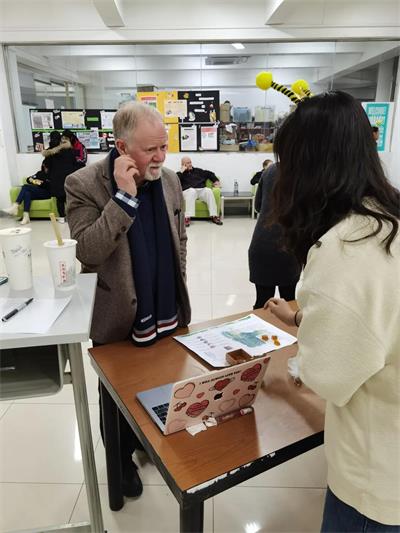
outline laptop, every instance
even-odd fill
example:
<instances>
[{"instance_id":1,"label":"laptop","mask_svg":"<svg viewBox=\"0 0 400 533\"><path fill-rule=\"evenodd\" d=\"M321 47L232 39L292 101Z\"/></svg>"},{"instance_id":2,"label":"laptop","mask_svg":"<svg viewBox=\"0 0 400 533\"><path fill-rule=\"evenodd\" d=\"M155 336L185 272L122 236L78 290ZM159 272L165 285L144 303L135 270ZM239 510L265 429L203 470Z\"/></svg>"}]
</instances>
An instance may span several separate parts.
<instances>
[{"instance_id":1,"label":"laptop","mask_svg":"<svg viewBox=\"0 0 400 533\"><path fill-rule=\"evenodd\" d=\"M216 417L246 408L253 404L261 385L271 356L264 356L259 358L218 370L205 373L199 376L172 383L137 393L137 398L164 435L172 434L201 422L209 417Z\"/></svg>"}]
</instances>

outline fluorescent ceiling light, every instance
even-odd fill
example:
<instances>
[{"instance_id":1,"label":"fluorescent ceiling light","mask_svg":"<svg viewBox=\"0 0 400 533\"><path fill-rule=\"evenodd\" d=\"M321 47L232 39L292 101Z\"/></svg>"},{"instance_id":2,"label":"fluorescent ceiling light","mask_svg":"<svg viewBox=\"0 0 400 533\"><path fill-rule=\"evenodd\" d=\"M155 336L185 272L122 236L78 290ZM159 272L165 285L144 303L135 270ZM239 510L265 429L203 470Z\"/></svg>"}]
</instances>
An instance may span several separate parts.
<instances>
[{"instance_id":1,"label":"fluorescent ceiling light","mask_svg":"<svg viewBox=\"0 0 400 533\"><path fill-rule=\"evenodd\" d=\"M241 43L232 43L232 46L236 49L243 49L246 47Z\"/></svg>"}]
</instances>

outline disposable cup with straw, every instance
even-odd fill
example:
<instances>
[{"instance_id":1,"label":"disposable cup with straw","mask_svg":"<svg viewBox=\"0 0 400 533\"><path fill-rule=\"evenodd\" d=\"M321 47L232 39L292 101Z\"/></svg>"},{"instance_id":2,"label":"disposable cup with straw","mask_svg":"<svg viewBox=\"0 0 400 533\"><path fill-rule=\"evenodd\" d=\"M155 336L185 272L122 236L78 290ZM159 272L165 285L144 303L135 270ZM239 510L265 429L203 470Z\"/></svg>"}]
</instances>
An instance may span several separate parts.
<instances>
[{"instance_id":1,"label":"disposable cup with straw","mask_svg":"<svg viewBox=\"0 0 400 533\"><path fill-rule=\"evenodd\" d=\"M45 248L46 248L54 284L56 290L66 291L73 290L76 284L76 247L77 241L72 239L63 239L56 221L54 213L50 213L50 219L56 238L55 240L48 241L44 243Z\"/></svg>"},{"instance_id":2,"label":"disposable cup with straw","mask_svg":"<svg viewBox=\"0 0 400 533\"><path fill-rule=\"evenodd\" d=\"M31 245L31 228L9 228L0 230L0 242L11 289L14 290L26 290L31 288L33 283L32 274Z\"/></svg>"}]
</instances>

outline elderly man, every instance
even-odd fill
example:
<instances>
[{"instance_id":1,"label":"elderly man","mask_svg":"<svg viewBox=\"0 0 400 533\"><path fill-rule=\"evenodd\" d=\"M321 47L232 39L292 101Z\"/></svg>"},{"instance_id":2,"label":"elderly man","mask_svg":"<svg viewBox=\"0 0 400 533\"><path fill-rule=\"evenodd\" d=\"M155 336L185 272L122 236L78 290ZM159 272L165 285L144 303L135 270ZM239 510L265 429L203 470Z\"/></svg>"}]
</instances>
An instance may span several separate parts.
<instances>
[{"instance_id":1,"label":"elderly man","mask_svg":"<svg viewBox=\"0 0 400 533\"><path fill-rule=\"evenodd\" d=\"M175 173L163 167L167 149L167 134L160 114L152 108L140 103L129 103L118 110L112 122L116 146L105 159L71 174L66 182L68 218L72 238L77 240L77 257L82 262L82 272L98 272L98 282L91 331L94 346L130 339L137 345L146 346L171 333L179 326L186 326L190 321L190 306L186 283L186 233L182 213L183 199L180 181ZM126 496L139 496L142 491L142 484L131 455L140 444L124 418L120 413L121 456L123 479L123 491Z\"/></svg>"},{"instance_id":2,"label":"elderly man","mask_svg":"<svg viewBox=\"0 0 400 533\"><path fill-rule=\"evenodd\" d=\"M207 204L208 209L210 216L212 222L218 225L222 225L222 222L217 212L217 207L214 195L211 189L205 186L208 179L212 181L214 187L220 187L220 182L213 172L193 167L190 157L183 157L181 161L181 169L177 173L181 182L186 205L185 214L185 224L187 228L190 224L191 217L195 215L195 200L199 199Z\"/></svg>"}]
</instances>

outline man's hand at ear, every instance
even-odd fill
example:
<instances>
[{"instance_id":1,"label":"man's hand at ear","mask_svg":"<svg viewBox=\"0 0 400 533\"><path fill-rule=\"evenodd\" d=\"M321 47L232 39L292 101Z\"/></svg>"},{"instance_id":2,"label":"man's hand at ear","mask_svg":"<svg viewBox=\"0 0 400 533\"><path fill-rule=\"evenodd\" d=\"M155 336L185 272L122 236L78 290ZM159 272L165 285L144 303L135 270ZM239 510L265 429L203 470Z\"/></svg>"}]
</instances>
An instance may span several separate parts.
<instances>
[{"instance_id":1,"label":"man's hand at ear","mask_svg":"<svg viewBox=\"0 0 400 533\"><path fill-rule=\"evenodd\" d=\"M122 155L115 160L114 171L114 177L117 184L118 188L126 192L132 196L136 196L137 192L137 187L145 181L142 177L141 179L137 167L136 162L128 155Z\"/></svg>"}]
</instances>

